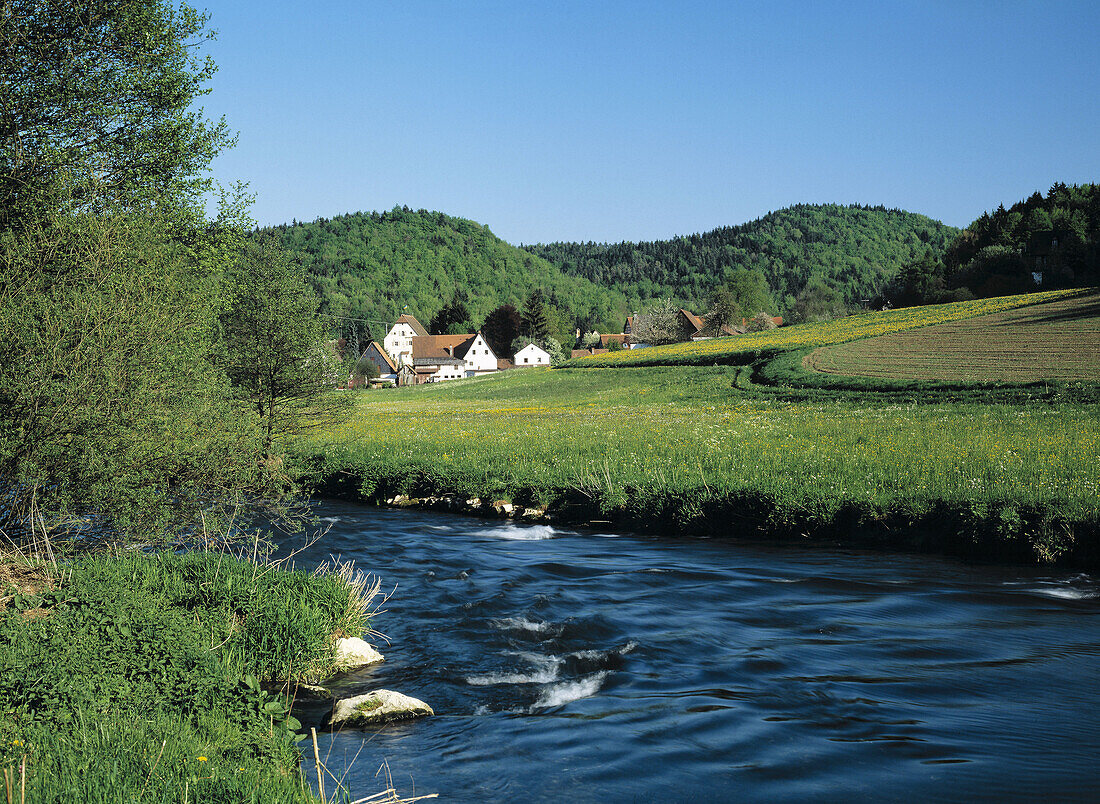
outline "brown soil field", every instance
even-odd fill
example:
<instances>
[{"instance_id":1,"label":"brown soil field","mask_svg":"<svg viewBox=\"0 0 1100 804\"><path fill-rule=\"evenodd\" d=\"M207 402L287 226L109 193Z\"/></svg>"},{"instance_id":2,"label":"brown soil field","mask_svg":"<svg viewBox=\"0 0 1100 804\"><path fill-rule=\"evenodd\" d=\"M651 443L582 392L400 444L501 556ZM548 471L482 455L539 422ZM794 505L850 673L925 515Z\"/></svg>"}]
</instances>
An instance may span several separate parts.
<instances>
[{"instance_id":1,"label":"brown soil field","mask_svg":"<svg viewBox=\"0 0 1100 804\"><path fill-rule=\"evenodd\" d=\"M956 382L1028 382L1048 380L1100 382L1100 292L1092 292L1087 295L1010 310L1005 312L820 348L805 357L802 365L815 372L861 377Z\"/></svg>"}]
</instances>

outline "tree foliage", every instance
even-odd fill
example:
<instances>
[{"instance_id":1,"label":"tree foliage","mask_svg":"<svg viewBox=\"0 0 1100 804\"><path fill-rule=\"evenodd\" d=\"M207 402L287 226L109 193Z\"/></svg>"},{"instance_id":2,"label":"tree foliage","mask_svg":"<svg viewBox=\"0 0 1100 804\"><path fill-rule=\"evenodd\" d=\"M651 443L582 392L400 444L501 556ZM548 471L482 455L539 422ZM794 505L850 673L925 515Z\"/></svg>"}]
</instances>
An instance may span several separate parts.
<instances>
[{"instance_id":1,"label":"tree foliage","mask_svg":"<svg viewBox=\"0 0 1100 804\"><path fill-rule=\"evenodd\" d=\"M41 213L46 208L72 213L156 204L161 210L173 205L191 206L210 183L204 172L216 153L231 142L224 121L209 122L191 108L194 100L210 91L206 85L216 69L209 58L200 58L198 46L213 36L205 27L206 16L185 5L174 6L160 0L89 0L10 0L0 6L0 28L3 44L0 73L2 166L0 172L0 227L10 227L20 218Z\"/></svg>"},{"instance_id":2,"label":"tree foliage","mask_svg":"<svg viewBox=\"0 0 1100 804\"><path fill-rule=\"evenodd\" d=\"M518 310L511 304L505 304L496 308L487 315L480 331L491 347L495 355L502 358L511 356L510 345L520 334L522 327L522 317Z\"/></svg>"},{"instance_id":3,"label":"tree foliage","mask_svg":"<svg viewBox=\"0 0 1100 804\"><path fill-rule=\"evenodd\" d=\"M229 273L230 302L221 317L225 351L225 369L237 396L254 410L263 432L263 455L268 464L277 460L276 441L323 423L340 414L340 399L329 390L345 377L339 356L325 343L328 328L325 321L316 314L320 302L307 283L300 267L272 240L245 243L241 257L233 263Z\"/></svg>"},{"instance_id":4,"label":"tree foliage","mask_svg":"<svg viewBox=\"0 0 1100 804\"><path fill-rule=\"evenodd\" d=\"M64 528L86 545L89 526L104 538L183 541L219 531L240 502L275 490L259 459L264 454L260 417L239 402L225 369L231 350L222 339L223 312L232 293L225 278L242 250L242 197L224 195L220 220L207 223L203 210L209 160L230 141L223 122L210 122L192 108L215 69L197 50L209 38L203 14L159 0L69 2L16 0L0 5L0 61L0 419L0 493L0 526L10 535L25 527Z\"/></svg>"},{"instance_id":5,"label":"tree foliage","mask_svg":"<svg viewBox=\"0 0 1100 804\"><path fill-rule=\"evenodd\" d=\"M638 343L657 345L675 343L683 340L680 307L667 297L652 303L642 312L634 316L632 332L633 340Z\"/></svg>"},{"instance_id":6,"label":"tree foliage","mask_svg":"<svg viewBox=\"0 0 1100 804\"><path fill-rule=\"evenodd\" d=\"M768 312L789 314L796 297L813 275L821 275L842 294L845 304L856 304L866 298L873 298L901 267L920 258L927 248L939 257L959 230L921 215L883 207L799 204L767 215L752 222L662 241L609 243L555 243L527 246L528 251L560 267L566 274L586 278L600 286L618 289L625 293L631 309L639 309L652 300L668 297L695 311L707 310L714 288L735 278L739 269L754 271L765 278L767 287L778 304ZM738 317L750 317L760 311L754 308Z\"/></svg>"},{"instance_id":7,"label":"tree foliage","mask_svg":"<svg viewBox=\"0 0 1100 804\"><path fill-rule=\"evenodd\" d=\"M570 333L577 317L604 328L621 325L627 307L624 295L614 288L600 287L583 278L566 275L546 261L499 239L485 225L437 212L396 207L390 211L352 214L274 227L261 231L276 234L284 248L301 260L323 302L322 312L370 320L373 339L379 340L407 304L407 312L428 324L459 291L465 292L471 332L491 311L505 304L520 308L534 290L541 287L548 301L567 311Z\"/></svg>"}]
</instances>

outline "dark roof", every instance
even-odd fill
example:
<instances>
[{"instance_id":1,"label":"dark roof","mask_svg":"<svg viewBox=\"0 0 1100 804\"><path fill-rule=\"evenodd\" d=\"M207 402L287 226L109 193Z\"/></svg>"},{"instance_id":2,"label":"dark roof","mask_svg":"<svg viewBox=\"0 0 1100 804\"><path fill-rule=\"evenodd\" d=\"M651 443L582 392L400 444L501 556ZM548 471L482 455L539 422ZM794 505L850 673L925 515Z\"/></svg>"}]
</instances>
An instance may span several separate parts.
<instances>
[{"instance_id":1,"label":"dark roof","mask_svg":"<svg viewBox=\"0 0 1100 804\"><path fill-rule=\"evenodd\" d=\"M397 367L387 353L384 348L380 346L377 342L372 341L368 346L367 351L373 347L377 353L385 362L388 365L392 372L397 373Z\"/></svg>"},{"instance_id":2,"label":"dark roof","mask_svg":"<svg viewBox=\"0 0 1100 804\"><path fill-rule=\"evenodd\" d=\"M680 312L687 321L690 326L694 327L694 333L698 333L705 328L705 322L701 317L696 315L685 309L681 309Z\"/></svg>"},{"instance_id":3,"label":"dark roof","mask_svg":"<svg viewBox=\"0 0 1100 804\"><path fill-rule=\"evenodd\" d=\"M606 334L600 336L601 342L601 347L606 348L610 342L617 341L621 344L626 344L629 340L629 334L625 333L619 334Z\"/></svg>"},{"instance_id":4,"label":"dark roof","mask_svg":"<svg viewBox=\"0 0 1100 804\"><path fill-rule=\"evenodd\" d=\"M428 336L429 334L428 330L413 316L408 314L403 314L396 320L394 327L398 324L405 323L409 324L412 328L417 336Z\"/></svg>"}]
</instances>

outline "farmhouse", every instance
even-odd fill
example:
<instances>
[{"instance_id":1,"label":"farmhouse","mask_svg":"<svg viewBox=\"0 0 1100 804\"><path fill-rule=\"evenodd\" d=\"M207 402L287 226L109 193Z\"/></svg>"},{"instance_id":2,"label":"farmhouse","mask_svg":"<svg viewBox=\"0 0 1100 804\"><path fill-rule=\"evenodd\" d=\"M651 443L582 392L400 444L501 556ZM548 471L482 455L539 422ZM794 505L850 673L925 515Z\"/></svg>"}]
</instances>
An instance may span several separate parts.
<instances>
[{"instance_id":1,"label":"farmhouse","mask_svg":"<svg viewBox=\"0 0 1100 804\"><path fill-rule=\"evenodd\" d=\"M384 338L383 342L385 349L395 364L411 363L412 357L412 338L420 336L429 336L428 330L414 317L406 314L399 317Z\"/></svg>"},{"instance_id":2,"label":"farmhouse","mask_svg":"<svg viewBox=\"0 0 1100 804\"><path fill-rule=\"evenodd\" d=\"M476 334L412 336L411 341L411 362L420 382L436 382L480 375L496 371L498 367L498 359L482 335Z\"/></svg>"},{"instance_id":3,"label":"farmhouse","mask_svg":"<svg viewBox=\"0 0 1100 804\"><path fill-rule=\"evenodd\" d=\"M539 366L548 366L552 363L549 353L532 342L516 353L514 360L514 364L516 368Z\"/></svg>"}]
</instances>

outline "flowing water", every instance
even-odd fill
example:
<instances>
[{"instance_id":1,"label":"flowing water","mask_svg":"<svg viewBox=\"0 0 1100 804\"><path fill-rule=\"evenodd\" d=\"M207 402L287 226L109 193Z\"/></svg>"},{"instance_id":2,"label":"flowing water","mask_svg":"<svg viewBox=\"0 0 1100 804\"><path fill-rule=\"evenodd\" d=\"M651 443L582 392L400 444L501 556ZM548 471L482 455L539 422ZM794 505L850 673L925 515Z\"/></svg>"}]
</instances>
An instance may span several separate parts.
<instances>
[{"instance_id":1,"label":"flowing water","mask_svg":"<svg viewBox=\"0 0 1100 804\"><path fill-rule=\"evenodd\" d=\"M1013 567L970 566L939 558L814 548L602 535L436 514L389 511L330 501L318 511L331 530L323 540L297 556L301 568L336 554L378 574L394 594L373 625L390 639L378 644L388 661L345 678L340 685L349 695L383 686L426 700L438 716L380 728L321 735L320 750L360 797L382 789L376 773L384 761L403 794L438 792L443 801L841 801L1100 800L1100 583L1090 576Z\"/></svg>"}]
</instances>

